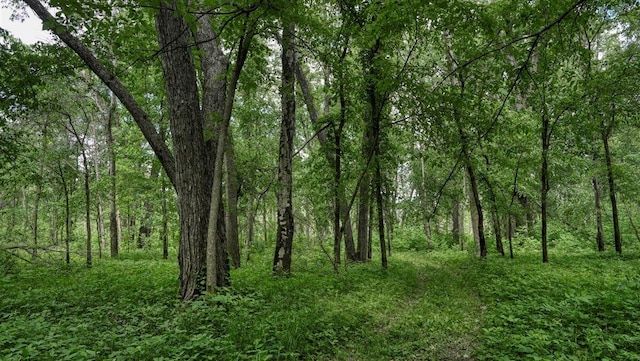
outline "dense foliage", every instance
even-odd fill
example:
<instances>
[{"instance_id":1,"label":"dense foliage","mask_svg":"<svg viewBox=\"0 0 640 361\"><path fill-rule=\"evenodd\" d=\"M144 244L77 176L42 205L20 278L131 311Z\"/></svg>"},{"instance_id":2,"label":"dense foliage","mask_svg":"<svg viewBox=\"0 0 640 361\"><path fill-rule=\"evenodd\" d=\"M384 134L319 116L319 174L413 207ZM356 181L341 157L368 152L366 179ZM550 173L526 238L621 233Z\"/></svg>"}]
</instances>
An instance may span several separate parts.
<instances>
[{"instance_id":1,"label":"dense foliage","mask_svg":"<svg viewBox=\"0 0 640 361\"><path fill-rule=\"evenodd\" d=\"M553 359L558 360L632 360L640 358L638 280L638 254L635 250L622 259L611 253L599 255L586 251L556 258L548 265L541 265L534 252L518 248L520 256L515 261L492 256L481 262L465 251L397 252L387 271L372 264L348 266L340 275L331 274L331 265L319 250L295 258L295 275L288 279L275 278L268 273L269 260L266 254L255 255L253 261L233 273L234 287L185 306L176 297L175 262L154 260L158 254L137 251L119 259L96 262L92 271L82 267L79 262L69 267L56 264L33 266L20 265L2 276L0 304L0 358L10 360L106 359L171 360L261 360L276 359L351 360L355 359L378 360L515 360Z\"/></svg>"},{"instance_id":2,"label":"dense foliage","mask_svg":"<svg viewBox=\"0 0 640 361\"><path fill-rule=\"evenodd\" d=\"M18 19L32 8L56 41L29 45L0 28L0 338L0 359L388 359L479 360L548 359L639 359L637 254L640 222L640 96L640 5L636 0L344 1L256 1L2 0Z\"/></svg>"}]
</instances>

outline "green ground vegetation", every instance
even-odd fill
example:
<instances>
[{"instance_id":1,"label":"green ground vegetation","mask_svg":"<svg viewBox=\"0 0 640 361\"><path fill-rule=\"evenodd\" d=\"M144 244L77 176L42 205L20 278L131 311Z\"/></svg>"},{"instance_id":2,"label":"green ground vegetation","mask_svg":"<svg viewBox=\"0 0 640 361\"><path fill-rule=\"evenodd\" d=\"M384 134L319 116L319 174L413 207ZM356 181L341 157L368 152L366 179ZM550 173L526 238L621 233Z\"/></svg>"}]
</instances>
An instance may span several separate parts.
<instances>
[{"instance_id":1,"label":"green ground vegetation","mask_svg":"<svg viewBox=\"0 0 640 361\"><path fill-rule=\"evenodd\" d=\"M429 252L408 250L394 253L387 271L375 263L341 266L341 274L335 274L323 253L310 251L294 260L295 271L290 278L271 277L269 252L258 254L233 274L234 287L186 305L177 300L177 262L166 261L144 250L122 255L119 259L99 259L90 270L79 260L72 266L53 264L37 266L16 264L4 270L0 283L0 359L9 360L441 360L640 360L640 252L631 251L620 257L611 253L578 252L555 254L549 264L541 264L537 252L520 250L515 260L493 256L481 261L468 252L441 250Z\"/></svg>"}]
</instances>

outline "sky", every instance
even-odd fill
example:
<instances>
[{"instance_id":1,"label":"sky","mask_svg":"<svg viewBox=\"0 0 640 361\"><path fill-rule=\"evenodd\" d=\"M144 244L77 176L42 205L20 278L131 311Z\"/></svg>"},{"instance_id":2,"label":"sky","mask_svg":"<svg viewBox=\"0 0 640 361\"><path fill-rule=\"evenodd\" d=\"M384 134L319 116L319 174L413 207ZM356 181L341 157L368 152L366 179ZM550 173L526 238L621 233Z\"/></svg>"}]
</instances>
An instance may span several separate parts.
<instances>
[{"instance_id":1,"label":"sky","mask_svg":"<svg viewBox=\"0 0 640 361\"><path fill-rule=\"evenodd\" d=\"M42 31L42 23L31 10L27 10L27 15L28 15L24 21L11 21L10 17L14 11L11 9L0 7L0 28L7 30L15 37L19 38L23 42L27 44L33 44L39 41L48 41L52 37L49 31Z\"/></svg>"}]
</instances>

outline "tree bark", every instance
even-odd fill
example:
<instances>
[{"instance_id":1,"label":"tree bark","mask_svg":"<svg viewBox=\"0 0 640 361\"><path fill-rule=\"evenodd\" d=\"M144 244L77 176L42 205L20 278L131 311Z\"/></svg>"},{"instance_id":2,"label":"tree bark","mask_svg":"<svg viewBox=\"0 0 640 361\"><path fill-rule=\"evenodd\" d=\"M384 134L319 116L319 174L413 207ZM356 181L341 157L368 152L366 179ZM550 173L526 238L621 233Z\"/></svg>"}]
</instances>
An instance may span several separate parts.
<instances>
[{"instance_id":1,"label":"tree bark","mask_svg":"<svg viewBox=\"0 0 640 361\"><path fill-rule=\"evenodd\" d=\"M173 180L177 195L181 234L178 255L180 274L180 295L185 302L202 293L206 278L206 239L211 196L211 178L209 154L204 140L204 117L200 109L199 93L194 61L191 51L192 43L188 26L182 17L177 15L173 6L163 1L156 16L156 24L160 49L164 49L160 57L164 76L175 155L175 168L166 172L172 180L171 174L175 173Z\"/></svg>"},{"instance_id":2,"label":"tree bark","mask_svg":"<svg viewBox=\"0 0 640 361\"><path fill-rule=\"evenodd\" d=\"M366 168L358 191L358 208L357 231L357 237L358 260L361 262L366 262L371 258L369 250L370 242L371 239L369 230L370 218L369 220L370 210L370 204L371 184L369 172ZM368 147L370 137L365 129L365 133L363 137L363 146ZM362 153L364 157L369 157L369 151L365 148Z\"/></svg>"},{"instance_id":3,"label":"tree bark","mask_svg":"<svg viewBox=\"0 0 640 361\"><path fill-rule=\"evenodd\" d=\"M295 89L295 49L294 44L295 28L293 23L285 22L283 27L282 44L282 85L281 90L282 120L280 130L278 177L278 186L276 191L277 201L277 225L276 244L273 265L273 273L287 275L291 272L291 256L294 232L294 226L292 196L292 177L293 143L295 135L295 120L296 112Z\"/></svg>"},{"instance_id":4,"label":"tree bark","mask_svg":"<svg viewBox=\"0 0 640 361\"><path fill-rule=\"evenodd\" d=\"M374 184L375 182L375 186L377 209L378 231L381 255L381 265L383 269L387 269L387 249L385 241L384 211L384 204L382 192L382 182L381 167L379 163L379 156L380 155L376 154L376 158L375 171L376 169ZM378 150L376 153L380 152Z\"/></svg>"},{"instance_id":5,"label":"tree bark","mask_svg":"<svg viewBox=\"0 0 640 361\"><path fill-rule=\"evenodd\" d=\"M89 49L59 23L38 0L24 0L44 22L50 25L50 29L82 59L85 63L114 93L129 112L156 154L177 193L180 222L179 264L180 268L180 295L183 300L188 301L202 292L206 273L205 253L212 178L211 173L212 155L204 142L204 116L200 109L198 83L191 48L193 42L190 36L189 27L183 17L177 16L174 5L161 1L156 18L159 45L162 50L160 54L168 100L171 130L175 159L146 113L119 79L102 64Z\"/></svg>"},{"instance_id":6,"label":"tree bark","mask_svg":"<svg viewBox=\"0 0 640 361\"><path fill-rule=\"evenodd\" d=\"M605 157L609 187L609 195L612 208L612 214L614 229L614 242L616 253L621 254L622 250L621 235L619 223L619 216L616 195L616 190L613 172L613 165L609 143L609 138L612 125L615 119L615 115L612 112L611 119L612 117L611 124L606 125L604 121L601 122L601 133L603 145L604 145Z\"/></svg>"},{"instance_id":7,"label":"tree bark","mask_svg":"<svg viewBox=\"0 0 640 361\"><path fill-rule=\"evenodd\" d=\"M167 198L167 186L165 176L161 174L161 187L162 201L161 210L162 216L161 235L163 254L163 259L167 260L169 255L168 232L168 221Z\"/></svg>"},{"instance_id":8,"label":"tree bark","mask_svg":"<svg viewBox=\"0 0 640 361\"><path fill-rule=\"evenodd\" d=\"M68 266L70 263L70 227L71 229L70 220L70 203L69 188L61 165L58 161L57 167L63 188L63 191L65 199L65 261Z\"/></svg>"},{"instance_id":9,"label":"tree bark","mask_svg":"<svg viewBox=\"0 0 640 361\"><path fill-rule=\"evenodd\" d=\"M419 196L420 194L423 216L423 227L425 235L427 242L427 248L432 250L433 246L432 244L431 223L431 211L428 207L427 193L426 188L426 173L425 160L423 155L420 155L421 179ZM454 239L457 244L458 239L454 234Z\"/></svg>"},{"instance_id":10,"label":"tree bark","mask_svg":"<svg viewBox=\"0 0 640 361\"><path fill-rule=\"evenodd\" d=\"M111 96L111 108L106 120L106 134L107 150L109 161L109 221L110 243L110 253L111 257L117 257L119 252L118 253L119 244L121 240L118 225L119 222L117 212L117 189L116 174L117 170L116 161L116 156L114 146L113 128L115 123L115 100L114 96Z\"/></svg>"},{"instance_id":11,"label":"tree bark","mask_svg":"<svg viewBox=\"0 0 640 361\"><path fill-rule=\"evenodd\" d=\"M227 60L215 41L216 37L211 27L210 15L204 15L199 18L198 30L195 36L199 49L203 54L200 59L204 76L203 85L203 108L207 122L204 128L213 135L217 135L217 143L212 135L207 141L206 146L210 153L215 149L213 160L209 159L209 169L213 168L210 196L210 201L206 245L206 288L209 292L214 291L216 287L229 285L229 267L227 254L226 235L220 230L225 224L224 208L221 202L222 198L222 179L225 148L227 144L227 136L235 94L241 71L247 56L253 33L245 32L239 42L238 54L228 86L222 74L227 69ZM214 122L217 117L220 122ZM237 223L235 231L237 236Z\"/></svg>"},{"instance_id":12,"label":"tree bark","mask_svg":"<svg viewBox=\"0 0 640 361\"><path fill-rule=\"evenodd\" d=\"M478 190L475 174L468 151L466 151L465 158L466 168L471 190L470 198L472 213L472 221L474 229L477 233L478 253L481 258L485 258L487 254L486 241L484 231L484 221L483 212Z\"/></svg>"},{"instance_id":13,"label":"tree bark","mask_svg":"<svg viewBox=\"0 0 640 361\"><path fill-rule=\"evenodd\" d=\"M376 58L382 47L382 42L379 37L373 46L367 50L365 58L365 92L368 104L367 115L367 121L370 122L371 132L370 154L373 155L374 167L373 182L377 209L378 235L380 244L381 260L381 265L383 269L387 269L387 249L385 235L385 221L384 202L382 186L381 142L382 138L382 134L380 129L382 120L382 115L384 104L384 97L377 85L377 81L380 77L379 66L376 62Z\"/></svg>"},{"instance_id":14,"label":"tree bark","mask_svg":"<svg viewBox=\"0 0 640 361\"><path fill-rule=\"evenodd\" d=\"M594 175L592 179L592 182L594 190L595 207L596 219L596 226L597 230L596 239L596 243L599 252L605 252L603 229L601 201L600 192L598 178Z\"/></svg>"},{"instance_id":15,"label":"tree bark","mask_svg":"<svg viewBox=\"0 0 640 361\"><path fill-rule=\"evenodd\" d=\"M541 181L541 235L542 257L543 264L544 263L548 262L547 237L547 196L549 188L548 169L548 155L550 143L550 128L549 120L546 114L543 114L542 119L542 130L541 134L542 138L542 158Z\"/></svg>"},{"instance_id":16,"label":"tree bark","mask_svg":"<svg viewBox=\"0 0 640 361\"><path fill-rule=\"evenodd\" d=\"M96 206L96 227L98 238L98 255L101 260L102 257L102 250L106 247L105 232L104 215L102 202L102 198L98 193L95 200ZM102 177L100 171L100 152L97 146L94 144L94 151L92 155L94 162L94 174L96 183L99 183ZM98 136L97 131L94 127L93 138L97 140Z\"/></svg>"},{"instance_id":17,"label":"tree bark","mask_svg":"<svg viewBox=\"0 0 640 361\"><path fill-rule=\"evenodd\" d=\"M240 247L238 233L238 188L239 190L237 170L235 163L235 154L233 144L233 140L230 129L228 129L225 154L226 178L225 186L227 205L226 219L227 243L227 250L231 258L232 264L234 268L239 268L241 265Z\"/></svg>"}]
</instances>

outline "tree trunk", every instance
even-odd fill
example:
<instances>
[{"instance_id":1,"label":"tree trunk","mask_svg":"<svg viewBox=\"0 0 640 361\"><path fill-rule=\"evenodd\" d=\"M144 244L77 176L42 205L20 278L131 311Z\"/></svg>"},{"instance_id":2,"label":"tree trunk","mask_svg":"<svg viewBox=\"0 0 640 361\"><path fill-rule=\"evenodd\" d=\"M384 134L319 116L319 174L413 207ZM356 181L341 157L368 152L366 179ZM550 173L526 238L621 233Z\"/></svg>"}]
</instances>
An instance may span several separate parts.
<instances>
[{"instance_id":1,"label":"tree trunk","mask_svg":"<svg viewBox=\"0 0 640 361\"><path fill-rule=\"evenodd\" d=\"M478 251L480 258L485 258L487 254L486 243L484 231L484 227L483 212L478 190L476 178L468 151L465 156L467 173L471 189L470 199L471 203L473 227L475 232L477 232L478 246L479 247Z\"/></svg>"},{"instance_id":2,"label":"tree trunk","mask_svg":"<svg viewBox=\"0 0 640 361\"><path fill-rule=\"evenodd\" d=\"M86 154L84 147L84 143L82 141L81 145L82 149L81 150L83 164L84 170L84 179L85 201L85 211L86 233L86 262L88 268L92 267L92 252L91 217L90 212L91 208L90 185L90 179L89 166ZM78 139L79 143L81 141Z\"/></svg>"},{"instance_id":3,"label":"tree trunk","mask_svg":"<svg viewBox=\"0 0 640 361\"><path fill-rule=\"evenodd\" d=\"M427 193L426 188L426 170L424 157L422 154L420 157L421 174L420 191L419 193L421 200L423 216L423 226L425 235L427 242L427 249L433 249L432 243L431 224L430 226L431 218L431 211L428 207ZM457 239L454 235L454 239L457 244Z\"/></svg>"},{"instance_id":4,"label":"tree trunk","mask_svg":"<svg viewBox=\"0 0 640 361\"><path fill-rule=\"evenodd\" d=\"M604 252L605 250L604 238L602 216L600 190L599 184L597 176L593 175L592 182L594 189L595 208L596 218L597 231L596 238L596 243L599 252Z\"/></svg>"},{"instance_id":5,"label":"tree trunk","mask_svg":"<svg viewBox=\"0 0 640 361\"><path fill-rule=\"evenodd\" d=\"M341 260L340 254L342 233L340 228L341 216L341 202L340 193L341 171L340 146L341 136L336 129L335 140L335 150L334 173L333 196L334 220L334 261L336 272L338 269L337 265L339 265Z\"/></svg>"},{"instance_id":6,"label":"tree trunk","mask_svg":"<svg viewBox=\"0 0 640 361\"><path fill-rule=\"evenodd\" d=\"M162 202L161 208L162 218L161 235L163 254L163 259L168 259L169 252L168 237L168 221L167 198L167 186L165 178L162 174L161 176L161 186Z\"/></svg>"},{"instance_id":7,"label":"tree trunk","mask_svg":"<svg viewBox=\"0 0 640 361\"><path fill-rule=\"evenodd\" d=\"M512 259L514 258L513 247L513 243L514 229L515 228L512 222L514 217L513 216L509 214L508 217L508 236L509 250L510 258Z\"/></svg>"},{"instance_id":8,"label":"tree trunk","mask_svg":"<svg viewBox=\"0 0 640 361\"><path fill-rule=\"evenodd\" d=\"M383 204L382 186L382 182L381 167L379 163L379 154L376 154L375 175L375 181L374 179L375 186L377 209L378 231L381 255L381 265L383 269L387 269L387 251L385 241L384 211ZM380 152L378 148L376 153Z\"/></svg>"},{"instance_id":9,"label":"tree trunk","mask_svg":"<svg viewBox=\"0 0 640 361\"><path fill-rule=\"evenodd\" d=\"M622 253L621 233L620 231L618 209L616 195L615 180L614 180L612 159L609 144L609 138L614 118L614 114L612 114L612 120L610 125L606 126L603 120L601 123L601 134L605 152L605 157L609 187L609 193L612 210L612 214L614 229L614 239L615 249L618 254Z\"/></svg>"},{"instance_id":10,"label":"tree trunk","mask_svg":"<svg viewBox=\"0 0 640 361\"><path fill-rule=\"evenodd\" d=\"M121 241L121 231L119 227L120 222L117 209L117 160L114 146L113 128L118 123L117 105L116 98L113 92L110 96L110 104L106 120L106 142L109 165L108 176L109 174L109 222L110 244L110 254L112 258L117 257L119 252L119 245Z\"/></svg>"},{"instance_id":11,"label":"tree trunk","mask_svg":"<svg viewBox=\"0 0 640 361\"><path fill-rule=\"evenodd\" d=\"M212 178L212 147L206 147L204 139L204 118L199 102L198 82L191 49L194 42L190 36L189 27L184 18L176 14L174 5L161 1L156 17L156 25L160 50L160 54L169 108L171 131L175 156L161 137L148 115L118 78L96 58L94 54L63 26L58 26L58 22L38 0L23 0L87 65L114 93L129 112L160 161L177 194L178 212L180 219L180 240L178 254L180 270L180 296L186 302L202 292L206 273L205 253ZM216 94L224 99L224 94L221 90Z\"/></svg>"},{"instance_id":12,"label":"tree trunk","mask_svg":"<svg viewBox=\"0 0 640 361\"><path fill-rule=\"evenodd\" d=\"M58 174L60 177L63 188L63 191L65 199L65 261L68 266L70 263L70 222L70 202L69 189L62 168L62 166L59 161L57 165L58 170Z\"/></svg>"},{"instance_id":13,"label":"tree trunk","mask_svg":"<svg viewBox=\"0 0 640 361\"><path fill-rule=\"evenodd\" d=\"M241 265L240 247L238 233L238 188L239 190L237 171L235 164L235 154L230 130L228 130L225 155L226 175L226 183L225 181L226 191L227 208L226 217L227 247L228 252L231 257L232 264L234 268L239 268Z\"/></svg>"},{"instance_id":14,"label":"tree trunk","mask_svg":"<svg viewBox=\"0 0 640 361\"><path fill-rule=\"evenodd\" d=\"M152 218L154 212L154 208L153 204L149 199L145 199L142 204L143 204L143 214L138 231L137 236L137 245L138 249L142 249L146 247L150 246L150 239L153 231ZM159 162L153 160L151 168L149 180L155 184L157 184L157 180L160 175L161 171Z\"/></svg>"},{"instance_id":15,"label":"tree trunk","mask_svg":"<svg viewBox=\"0 0 640 361\"><path fill-rule=\"evenodd\" d=\"M357 237L358 260L361 262L367 262L370 257L369 247L371 238L370 237L369 227L370 222L369 218L370 212L370 195L371 191L369 171L365 169L359 189L357 229ZM368 144L368 137L365 132L364 144ZM364 150L363 155L367 152ZM366 154L367 158L370 155Z\"/></svg>"},{"instance_id":16,"label":"tree trunk","mask_svg":"<svg viewBox=\"0 0 640 361\"><path fill-rule=\"evenodd\" d=\"M86 240L86 264L88 268L92 267L92 255L91 212L90 180L90 168L87 155L86 144L87 128L82 136L75 127L72 119L70 115L66 114L68 121L68 129L75 138L80 148L80 155L82 160L84 184L85 200L85 218Z\"/></svg>"},{"instance_id":17,"label":"tree trunk","mask_svg":"<svg viewBox=\"0 0 640 361\"><path fill-rule=\"evenodd\" d=\"M361 256L360 260L363 261L371 258L369 249L372 241L371 234L371 227L373 212L373 203L371 199L372 192L376 192L375 176L371 176L370 164L373 159L374 167L373 173L375 173L376 144L380 141L375 139L376 135L374 128L378 117L378 106L376 88L376 77L374 67L374 58L380 47L380 40L378 39L374 47L369 49L364 60L363 66L366 70L365 79L365 92L367 104L362 144L362 158L365 162L359 190L358 235L358 248ZM361 257L365 251L369 253L367 258Z\"/></svg>"},{"instance_id":18,"label":"tree trunk","mask_svg":"<svg viewBox=\"0 0 640 361\"><path fill-rule=\"evenodd\" d=\"M340 78L339 90L340 108L340 120L338 125L333 124L335 143L333 149L327 146L327 128L323 128L318 131L317 137L329 165L334 171L334 217L342 217L338 219L334 219L334 258L340 260L340 243L344 233L344 237L346 257L352 261L358 260L358 256L354 243L353 232L349 216L350 212L350 208L346 201L341 182L341 146L340 144L344 125L346 121L346 101L344 91L344 84ZM301 67L298 56L296 55L295 69L296 75L296 79L300 87L311 121L312 125L317 126L319 117L317 109L310 86L309 82L304 72ZM329 111L329 98L325 96L324 108L327 115ZM328 75L325 78L325 86L328 86ZM339 222L343 222L341 226Z\"/></svg>"},{"instance_id":19,"label":"tree trunk","mask_svg":"<svg viewBox=\"0 0 640 361\"><path fill-rule=\"evenodd\" d=\"M288 275L291 270L291 256L294 232L294 226L292 196L292 175L293 145L295 134L295 119L296 113L295 90L295 49L294 44L295 28L293 23L285 23L283 27L282 44L282 86L281 90L282 118L280 133L279 154L277 200L277 225L276 244L273 265L273 273Z\"/></svg>"},{"instance_id":20,"label":"tree trunk","mask_svg":"<svg viewBox=\"0 0 640 361\"><path fill-rule=\"evenodd\" d=\"M105 234L104 216L101 196L98 194L95 201L96 205L96 228L98 236L98 251L99 251L98 255L101 260L102 256L102 250L106 247ZM94 171L95 179L96 183L99 183L101 179L100 166L100 153L98 147L94 145L94 151L92 155L94 162ZM93 139L98 139L97 132L94 127Z\"/></svg>"},{"instance_id":21,"label":"tree trunk","mask_svg":"<svg viewBox=\"0 0 640 361\"><path fill-rule=\"evenodd\" d=\"M41 164L40 175L39 175L36 187L36 192L34 204L32 233L33 231L33 243L32 258L35 258L37 256L38 240L38 227L39 209L40 201L42 193L42 186L43 168L44 160Z\"/></svg>"},{"instance_id":22,"label":"tree trunk","mask_svg":"<svg viewBox=\"0 0 640 361\"><path fill-rule=\"evenodd\" d=\"M483 177L485 183L487 187L489 196L489 200L491 205L491 215L493 227L493 230L496 242L496 249L499 254L504 257L505 256L503 244L502 239L502 231L500 223L500 219L496 197L492 184L489 181L487 177ZM487 174L489 171L489 160L485 155L485 159L487 164Z\"/></svg>"},{"instance_id":23,"label":"tree trunk","mask_svg":"<svg viewBox=\"0 0 640 361\"><path fill-rule=\"evenodd\" d=\"M210 15L204 15L198 18L198 29L195 35L195 39L201 52L200 63L204 75L203 84L203 108L206 122L204 127L209 134L218 135L206 140L206 147L214 156L207 161L209 170L213 169L210 196L211 194L206 243L206 288L209 292L214 291L216 287L229 285L229 266L227 254L226 236L223 228L226 222L222 201L222 179L225 148L227 144L227 136L235 94L241 71L247 56L250 41L253 35L247 35L246 28L239 42L236 62L233 69L228 87L223 75L227 67L227 60L215 41L217 37L211 26ZM214 121L222 114L219 122ZM237 223L235 231L237 236Z\"/></svg>"},{"instance_id":24,"label":"tree trunk","mask_svg":"<svg viewBox=\"0 0 640 361\"><path fill-rule=\"evenodd\" d=\"M210 210L212 175L209 167L211 154L205 145L204 134L204 118L200 108L198 84L193 57L191 51L192 42L188 26L182 17L177 15L172 5L162 2L156 17L156 24L160 49L163 49L160 57L162 65L169 108L171 131L173 139L175 159L175 186L177 197L181 232L178 253L180 273L180 295L184 301L190 300L203 292L206 279L206 239L208 224L208 215Z\"/></svg>"},{"instance_id":25,"label":"tree trunk","mask_svg":"<svg viewBox=\"0 0 640 361\"><path fill-rule=\"evenodd\" d=\"M549 189L548 168L548 155L550 143L550 126L548 117L543 113L542 120L542 158L541 181L541 233L542 259L543 263L548 262L547 237L547 194Z\"/></svg>"},{"instance_id":26,"label":"tree trunk","mask_svg":"<svg viewBox=\"0 0 640 361\"><path fill-rule=\"evenodd\" d=\"M366 239L367 245L366 243L367 257L367 261L370 261L372 258L372 246L373 240L374 222L373 224L374 216L374 202L368 202L369 206L368 208L369 216L368 214L367 235Z\"/></svg>"},{"instance_id":27,"label":"tree trunk","mask_svg":"<svg viewBox=\"0 0 640 361\"><path fill-rule=\"evenodd\" d=\"M373 176L373 183L377 208L378 234L380 244L381 260L382 268L387 269L387 250L385 236L385 223L384 202L382 186L382 180L381 148L382 134L380 130L384 105L384 96L378 86L378 79L380 79L380 73L376 58L382 48L382 42L379 37L371 48L367 50L364 60L365 77L364 81L367 104L366 123L365 128L370 128L370 137L369 142L364 143L363 150L368 151L367 158L372 157L374 169ZM366 135L367 129L364 130Z\"/></svg>"},{"instance_id":28,"label":"tree trunk","mask_svg":"<svg viewBox=\"0 0 640 361\"><path fill-rule=\"evenodd\" d=\"M247 206L247 219L246 223L247 231L247 236L245 242L245 260L248 262L250 259L250 246L254 243L255 229L255 220L257 212L257 204L254 208L254 196L250 194Z\"/></svg>"},{"instance_id":29,"label":"tree trunk","mask_svg":"<svg viewBox=\"0 0 640 361\"><path fill-rule=\"evenodd\" d=\"M464 241L462 237L460 237L460 232L461 228L460 223L460 202L459 195L455 194L453 199L452 210L452 232L454 244L459 244L462 251L466 250L465 249Z\"/></svg>"}]
</instances>

